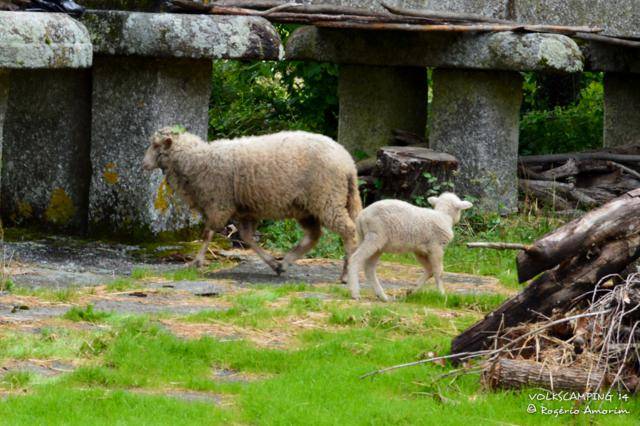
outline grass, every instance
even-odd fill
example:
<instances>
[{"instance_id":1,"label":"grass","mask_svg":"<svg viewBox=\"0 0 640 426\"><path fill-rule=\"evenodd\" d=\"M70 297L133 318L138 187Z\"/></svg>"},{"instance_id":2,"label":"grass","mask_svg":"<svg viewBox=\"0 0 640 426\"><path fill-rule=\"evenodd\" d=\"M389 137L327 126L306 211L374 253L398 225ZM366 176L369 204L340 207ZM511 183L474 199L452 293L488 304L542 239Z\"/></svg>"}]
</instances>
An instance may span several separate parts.
<instances>
[{"instance_id":1,"label":"grass","mask_svg":"<svg viewBox=\"0 0 640 426\"><path fill-rule=\"evenodd\" d=\"M413 293L386 304L366 298L358 303L350 300L345 286L314 286L303 282L274 287L260 284L221 296L220 310L205 310L189 315L119 315L96 311L91 305L73 307L61 318L39 324L37 329L0 326L0 366L16 360L62 360L76 366L75 370L50 379L22 371L11 371L0 378L0 419L2 424L63 424L77 425L94 424L204 424L311 424L315 425L424 424L456 425L471 423L482 425L516 424L635 425L640 407L639 397L602 403L602 407L628 409L631 415L548 415L527 413L527 407L539 390L492 391L482 388L478 374L442 378L455 367L448 364L426 364L364 379L358 377L378 368L446 354L451 346L451 339L504 301L505 296L490 294L475 295L451 294L443 296L432 289ZM514 252L476 251L464 249L463 242L475 240L529 242L557 225L558 220L520 217L470 218L459 226L456 238L447 251L447 270L498 275L506 285L515 286ZM200 271L189 268L164 273L143 269L132 271L131 277L109 283L106 290L114 292L143 287L147 279L191 280L203 278ZM189 338L172 335L172 323L188 327L200 327L204 330L230 329L228 338L199 337ZM171 396L168 392L197 392L218 396L225 404L182 400ZM213 370L229 369L257 379L244 382L230 382L214 377ZM329 234L317 249L336 258L342 255ZM574 409L574 401L535 401L537 407ZM77 289L57 299L73 303L81 292ZM288 336L284 343L270 344L272 336ZM33 292L34 297L56 299L51 293ZM410 256L391 256L387 258L412 263ZM590 406L598 409L600 401Z\"/></svg>"},{"instance_id":2,"label":"grass","mask_svg":"<svg viewBox=\"0 0 640 426\"><path fill-rule=\"evenodd\" d=\"M536 425L542 423L541 415L528 414L529 395L538 391L506 392L487 392L480 387L477 375L464 376L454 382L439 380L438 376L450 370L451 366L427 365L361 380L359 376L378 367L419 359L428 351L439 354L447 352L451 333L439 331L445 321L429 314L422 319L434 330L429 333L416 333L395 326L395 315L391 306L370 308L367 321L360 321L356 328L348 321L342 321L346 327L338 331L314 330L300 334L301 348L294 350L259 349L244 341L221 342L207 337L194 340L178 339L161 327L142 318L130 318L118 326L99 357L91 363L57 380L30 386L30 379L21 376L11 379L17 387L29 387L25 396L10 396L0 403L0 417L9 424L105 424L116 421L120 424L296 424L332 425L389 424L436 424L455 425L464 423ZM218 407L210 403L186 402L165 396L153 396L135 393L134 389L162 390L181 389L226 395L232 402L228 407ZM634 416L587 417L550 417L544 419L545 424L635 424ZM248 383L220 383L211 379L211 369L215 366L251 373L264 373L266 378ZM640 409L640 401L633 399L624 403L616 401L605 403L606 407L622 406L634 412ZM336 315L345 318L362 309L347 308L342 314L336 307ZM574 406L566 402L550 401L545 405L555 408Z\"/></svg>"}]
</instances>

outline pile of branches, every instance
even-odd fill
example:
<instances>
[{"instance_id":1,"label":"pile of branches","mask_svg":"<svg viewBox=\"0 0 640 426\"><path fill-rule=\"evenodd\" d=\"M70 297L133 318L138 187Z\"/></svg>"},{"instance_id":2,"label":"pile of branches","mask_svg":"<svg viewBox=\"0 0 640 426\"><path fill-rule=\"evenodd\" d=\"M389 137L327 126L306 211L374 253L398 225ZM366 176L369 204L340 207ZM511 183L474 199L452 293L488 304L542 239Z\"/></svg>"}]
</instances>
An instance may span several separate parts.
<instances>
[{"instance_id":1,"label":"pile of branches","mask_svg":"<svg viewBox=\"0 0 640 426\"><path fill-rule=\"evenodd\" d=\"M500 331L493 340L493 349L482 364L483 382L492 388L542 387L546 389L591 392L613 389L627 393L640 393L640 274L636 273L627 277L621 285L613 286L611 280L616 278L606 277L590 294L585 294L582 300L587 306L578 306L565 313L543 318L537 322L523 324Z\"/></svg>"},{"instance_id":2,"label":"pile of branches","mask_svg":"<svg viewBox=\"0 0 640 426\"><path fill-rule=\"evenodd\" d=\"M410 9L393 6L381 0L380 4L385 11L378 11L353 7L324 4L305 4L299 0L287 3L271 0L220 0L213 2L197 2L189 0L168 0L169 10L176 13L199 13L262 16L273 22L307 24L319 27L377 30L412 31L425 32L436 31L459 32L490 32L503 31L556 33L570 36L579 39L601 42L628 47L640 48L640 40L614 37L601 35L602 28L583 26L537 25L519 23L514 21L489 17L470 13L462 13L421 9Z\"/></svg>"},{"instance_id":3,"label":"pile of branches","mask_svg":"<svg viewBox=\"0 0 640 426\"><path fill-rule=\"evenodd\" d=\"M640 187L640 144L601 151L564 154L525 156L519 158L519 187L526 197L534 199L547 206L559 211L582 209L587 210L601 205L635 188Z\"/></svg>"},{"instance_id":4,"label":"pile of branches","mask_svg":"<svg viewBox=\"0 0 640 426\"><path fill-rule=\"evenodd\" d=\"M309 24L322 27L381 30L418 31L448 31L465 32L514 31L559 33L573 36L588 35L607 38L596 34L603 29L583 26L531 25L474 14L459 13L419 9L404 9L381 2L384 12L346 6L305 4L296 2L286 3L268 0L221 0L204 4L188 0L169 0L170 10L179 13L201 13L262 16L273 22Z\"/></svg>"},{"instance_id":5,"label":"pile of branches","mask_svg":"<svg viewBox=\"0 0 640 426\"><path fill-rule=\"evenodd\" d=\"M538 387L555 391L598 392L614 389L629 394L640 393L640 272L630 275L618 285L614 285L616 277L605 277L592 292L584 294L582 302L569 311L542 318L538 321L501 329L493 336L491 348L431 358L375 370L360 377L364 378L402 368L451 359L463 366L439 377L448 377L477 372L482 373L482 381L488 388L529 388Z\"/></svg>"}]
</instances>

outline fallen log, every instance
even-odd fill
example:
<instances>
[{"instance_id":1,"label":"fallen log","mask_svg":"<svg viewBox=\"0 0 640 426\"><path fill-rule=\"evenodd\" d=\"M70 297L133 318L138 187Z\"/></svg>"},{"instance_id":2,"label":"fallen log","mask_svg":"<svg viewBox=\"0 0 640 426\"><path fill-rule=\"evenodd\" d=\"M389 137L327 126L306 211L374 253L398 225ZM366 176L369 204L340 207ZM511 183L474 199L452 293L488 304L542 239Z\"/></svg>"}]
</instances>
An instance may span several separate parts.
<instances>
[{"instance_id":1,"label":"fallen log","mask_svg":"<svg viewBox=\"0 0 640 426\"><path fill-rule=\"evenodd\" d=\"M624 163L631 162L640 162L640 155L636 155L620 154L604 152L583 152L581 153L551 154L523 156L519 157L519 162L524 164L541 163L550 163L568 161L569 159L586 160L606 160Z\"/></svg>"},{"instance_id":2,"label":"fallen log","mask_svg":"<svg viewBox=\"0 0 640 426\"><path fill-rule=\"evenodd\" d=\"M605 381L603 379L604 373L600 371L589 371L578 367L556 366L549 366L545 364L529 360L501 358L485 372L482 377L483 383L492 389L499 388L515 389L522 388L534 388L539 387L553 391L562 390L581 392L593 392L598 390L598 386Z\"/></svg>"},{"instance_id":3,"label":"fallen log","mask_svg":"<svg viewBox=\"0 0 640 426\"><path fill-rule=\"evenodd\" d=\"M619 197L599 208L594 210L536 241L530 251L519 254L517 260L518 282L523 282L579 253L584 252L607 241L624 238L633 235L637 235L640 231L640 187Z\"/></svg>"},{"instance_id":4,"label":"fallen log","mask_svg":"<svg viewBox=\"0 0 640 426\"><path fill-rule=\"evenodd\" d=\"M584 300L585 296L590 297L597 283L604 277L620 272L640 257L640 227L636 226L635 235L609 242L599 247L593 247L588 251L576 256L575 252L567 254L559 265L539 276L520 293L507 301L480 321L462 333L453 340L451 350L452 354L465 353L482 350L489 346L493 337L500 330L539 319L540 315L549 316L555 312L564 312ZM535 243L531 250L519 254L534 255L536 247ZM640 225L640 216L636 216L636 225Z\"/></svg>"}]
</instances>

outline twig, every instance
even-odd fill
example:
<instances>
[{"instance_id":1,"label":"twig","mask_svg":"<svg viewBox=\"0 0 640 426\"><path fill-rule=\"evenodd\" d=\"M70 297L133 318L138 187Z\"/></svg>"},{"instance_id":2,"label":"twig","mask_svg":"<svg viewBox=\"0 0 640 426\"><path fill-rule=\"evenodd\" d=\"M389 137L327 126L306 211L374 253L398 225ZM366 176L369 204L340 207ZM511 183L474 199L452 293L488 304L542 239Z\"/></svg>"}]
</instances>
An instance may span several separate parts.
<instances>
[{"instance_id":1,"label":"twig","mask_svg":"<svg viewBox=\"0 0 640 426\"><path fill-rule=\"evenodd\" d=\"M523 156L519 157L519 162L524 164L554 162L559 162L566 161L570 159L587 160L605 160L621 162L640 162L640 155L613 154L609 153L596 152L594 153L578 153L554 154Z\"/></svg>"},{"instance_id":2,"label":"twig","mask_svg":"<svg viewBox=\"0 0 640 426\"><path fill-rule=\"evenodd\" d=\"M620 169L620 170L637 178L640 179L640 173L628 167L613 161L610 161L610 164Z\"/></svg>"},{"instance_id":3,"label":"twig","mask_svg":"<svg viewBox=\"0 0 640 426\"><path fill-rule=\"evenodd\" d=\"M484 248L500 250L520 250L529 251L532 246L524 244L515 243L491 242L470 242L465 245L469 248Z\"/></svg>"},{"instance_id":4,"label":"twig","mask_svg":"<svg viewBox=\"0 0 640 426\"><path fill-rule=\"evenodd\" d=\"M640 48L640 41L628 40L620 38L596 34L581 32L577 32L571 37L583 40L600 42L615 45L634 48Z\"/></svg>"}]
</instances>

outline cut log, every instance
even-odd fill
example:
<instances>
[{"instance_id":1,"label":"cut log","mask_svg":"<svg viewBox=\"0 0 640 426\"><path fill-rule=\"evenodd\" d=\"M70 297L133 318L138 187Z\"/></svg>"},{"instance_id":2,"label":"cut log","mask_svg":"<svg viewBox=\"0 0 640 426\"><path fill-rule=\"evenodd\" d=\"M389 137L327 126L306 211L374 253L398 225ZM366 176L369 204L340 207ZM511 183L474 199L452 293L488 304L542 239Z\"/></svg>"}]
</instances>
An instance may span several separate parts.
<instances>
[{"instance_id":1,"label":"cut log","mask_svg":"<svg viewBox=\"0 0 640 426\"><path fill-rule=\"evenodd\" d=\"M506 328L539 319L539 314L550 316L554 312L563 312L590 295L595 286L603 277L623 271L630 264L640 258L640 216L636 215L635 234L609 242L600 247L592 247L579 255L574 256L583 250L581 246L564 251L565 255L560 264L553 269L542 274L517 295L507 301L480 321L455 338L452 343L452 353L471 352L484 349L489 345L491 339L499 329ZM584 228L578 230L589 233L589 224L583 218L573 222L579 223ZM520 253L520 255L532 256L537 246L537 242L529 251ZM564 239L556 240L556 245L563 245ZM601 228L600 223L595 221L594 228ZM571 229L576 229L574 224Z\"/></svg>"},{"instance_id":2,"label":"cut log","mask_svg":"<svg viewBox=\"0 0 640 426\"><path fill-rule=\"evenodd\" d=\"M519 282L524 282L567 259L589 250L594 246L599 245L607 241L623 238L633 235L637 235L640 231L640 187L625 194L577 219L536 241L531 250L519 254L517 260L517 267Z\"/></svg>"},{"instance_id":3,"label":"cut log","mask_svg":"<svg viewBox=\"0 0 640 426\"><path fill-rule=\"evenodd\" d=\"M551 367L542 363L528 360L501 358L484 372L482 379L484 384L491 388L504 388L508 389L529 388L535 388L539 387L553 391L562 391L591 392L599 390L596 387L603 382L603 371L589 371L582 368L562 366Z\"/></svg>"},{"instance_id":4,"label":"cut log","mask_svg":"<svg viewBox=\"0 0 640 426\"><path fill-rule=\"evenodd\" d=\"M449 154L437 152L427 148L417 147L408 147L390 146L381 148L377 154L377 163L372 175L380 181L379 195L383 197L403 199L410 202L415 202L417 197L426 197L431 194L439 193L449 189L453 181L453 174L458 168L459 163L456 158Z\"/></svg>"}]
</instances>

